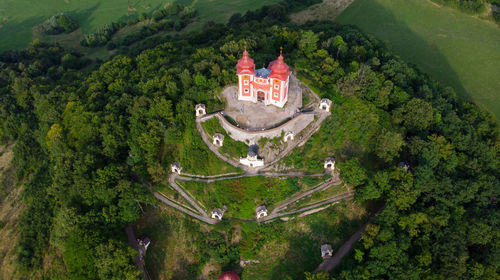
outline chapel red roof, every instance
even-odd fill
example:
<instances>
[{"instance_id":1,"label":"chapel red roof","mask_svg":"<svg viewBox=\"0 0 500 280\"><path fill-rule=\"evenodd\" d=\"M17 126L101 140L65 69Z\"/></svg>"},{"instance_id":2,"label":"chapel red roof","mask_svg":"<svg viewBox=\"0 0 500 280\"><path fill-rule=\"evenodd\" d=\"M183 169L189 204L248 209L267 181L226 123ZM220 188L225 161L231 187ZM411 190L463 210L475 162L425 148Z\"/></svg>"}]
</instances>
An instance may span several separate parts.
<instances>
[{"instance_id":1,"label":"chapel red roof","mask_svg":"<svg viewBox=\"0 0 500 280\"><path fill-rule=\"evenodd\" d=\"M286 80L290 74L289 66L284 62L284 59L282 55L282 51L280 51L280 55L277 60L271 61L268 66L269 67L267 68L271 70L271 74L267 77L272 78L276 78L281 80L286 81Z\"/></svg>"},{"instance_id":2,"label":"chapel red roof","mask_svg":"<svg viewBox=\"0 0 500 280\"><path fill-rule=\"evenodd\" d=\"M237 274L231 271L228 271L224 272L219 276L217 280L240 280L240 279Z\"/></svg>"},{"instance_id":3,"label":"chapel red roof","mask_svg":"<svg viewBox=\"0 0 500 280\"><path fill-rule=\"evenodd\" d=\"M245 45L245 47L242 58L238 60L237 67L237 74L254 74L255 69L254 60L251 58L249 56Z\"/></svg>"}]
</instances>

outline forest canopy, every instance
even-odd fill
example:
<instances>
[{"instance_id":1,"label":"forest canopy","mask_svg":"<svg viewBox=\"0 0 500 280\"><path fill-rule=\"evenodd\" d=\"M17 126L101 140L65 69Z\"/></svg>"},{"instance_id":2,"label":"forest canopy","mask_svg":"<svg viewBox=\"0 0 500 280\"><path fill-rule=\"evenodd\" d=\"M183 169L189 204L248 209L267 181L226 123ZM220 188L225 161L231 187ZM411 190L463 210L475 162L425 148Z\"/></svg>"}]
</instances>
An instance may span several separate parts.
<instances>
[{"instance_id":1,"label":"forest canopy","mask_svg":"<svg viewBox=\"0 0 500 280\"><path fill-rule=\"evenodd\" d=\"M267 6L243 15L235 14L226 25L210 23L199 32L189 33L129 56L120 54L98 66L85 68L85 58L55 45L36 41L25 50L6 52L0 56L0 134L2 141L16 141L14 160L25 186L23 196L26 206L19 226L18 263L25 271L39 270L50 247L60 251L71 279L135 279L139 273L133 262L134 253L126 243L123 228L140 217L138 203L150 203L154 200L142 180L154 183L168 175L168 166L180 157L187 168L208 169L203 160L209 156L195 136L193 104L206 103L209 111L221 108L221 102L215 95L221 88L236 81L235 65L245 44L258 66L274 58L282 46L286 61L321 95L334 101L332 116L322 127L322 143L338 156L342 179L356 187L356 201L382 200L386 203L356 250L356 260L342 266L334 279L379 279L383 278L432 279L497 279L500 261L500 220L497 201L500 190L499 158L500 146L497 124L491 113L457 97L452 88L444 87L393 55L379 42L351 26L342 26L327 22L311 22L299 27L288 23L287 15L294 3ZM402 161L409 163L409 172L395 166ZM77 63L75 67L65 67L68 56Z\"/></svg>"}]
</instances>

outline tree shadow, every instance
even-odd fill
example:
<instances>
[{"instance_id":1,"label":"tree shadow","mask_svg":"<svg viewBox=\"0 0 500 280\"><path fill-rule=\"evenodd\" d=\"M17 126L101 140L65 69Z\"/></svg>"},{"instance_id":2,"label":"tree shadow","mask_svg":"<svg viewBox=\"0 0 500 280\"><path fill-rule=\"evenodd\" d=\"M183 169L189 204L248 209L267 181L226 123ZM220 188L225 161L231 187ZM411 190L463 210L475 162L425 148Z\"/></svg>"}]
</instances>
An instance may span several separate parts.
<instances>
[{"instance_id":1,"label":"tree shadow","mask_svg":"<svg viewBox=\"0 0 500 280\"><path fill-rule=\"evenodd\" d=\"M458 75L449 63L448 58L441 52L436 44L429 42L419 35L414 32L406 23L399 19L390 11L375 1L369 2L370 8L370 13L357 15L355 20L360 22L361 26L369 22L370 26L370 30L362 27L358 27L366 33L376 38L393 54L399 57L409 64L415 66L422 73L430 77L434 80L439 81L441 86L450 86L454 89L456 93L470 101L472 98L465 89ZM417 95L422 94L416 87L415 92ZM420 60L416 58L424 56L426 60Z\"/></svg>"},{"instance_id":2,"label":"tree shadow","mask_svg":"<svg viewBox=\"0 0 500 280\"><path fill-rule=\"evenodd\" d=\"M338 205L323 211L333 211L333 217L339 219L339 223L333 226L328 222L332 215L327 216L315 214L307 217L312 220L309 226L309 233L295 232L289 240L288 238L289 246L288 250L283 259L279 261L279 265L275 267L271 279L284 279L284 276L288 276L292 279L304 279L304 272L313 271L322 261L320 250L321 244L331 244L334 250L338 250L345 240L349 238L365 221L362 219L350 219L337 209L342 206Z\"/></svg>"}]
</instances>

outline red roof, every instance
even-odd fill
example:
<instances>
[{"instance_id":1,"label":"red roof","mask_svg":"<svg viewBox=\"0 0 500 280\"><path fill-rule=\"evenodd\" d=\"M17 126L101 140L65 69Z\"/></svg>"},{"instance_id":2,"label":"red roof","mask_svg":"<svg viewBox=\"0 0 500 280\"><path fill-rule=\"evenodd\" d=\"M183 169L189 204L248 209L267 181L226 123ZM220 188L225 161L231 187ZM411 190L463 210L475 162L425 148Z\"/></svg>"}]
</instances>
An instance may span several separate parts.
<instances>
[{"instance_id":1,"label":"red roof","mask_svg":"<svg viewBox=\"0 0 500 280\"><path fill-rule=\"evenodd\" d=\"M279 79L285 82L290 74L289 66L284 62L284 59L281 52L280 51L280 55L277 60L272 61L269 63L268 68L272 71L271 74L267 77L271 78L275 78Z\"/></svg>"},{"instance_id":2,"label":"red roof","mask_svg":"<svg viewBox=\"0 0 500 280\"><path fill-rule=\"evenodd\" d=\"M228 271L224 272L219 276L217 280L240 280L240 279L237 274L231 271Z\"/></svg>"},{"instance_id":3,"label":"red roof","mask_svg":"<svg viewBox=\"0 0 500 280\"><path fill-rule=\"evenodd\" d=\"M252 74L253 76L255 69L254 60L249 57L245 46L245 49L243 53L243 57L242 58L238 60L237 67L237 74Z\"/></svg>"}]
</instances>

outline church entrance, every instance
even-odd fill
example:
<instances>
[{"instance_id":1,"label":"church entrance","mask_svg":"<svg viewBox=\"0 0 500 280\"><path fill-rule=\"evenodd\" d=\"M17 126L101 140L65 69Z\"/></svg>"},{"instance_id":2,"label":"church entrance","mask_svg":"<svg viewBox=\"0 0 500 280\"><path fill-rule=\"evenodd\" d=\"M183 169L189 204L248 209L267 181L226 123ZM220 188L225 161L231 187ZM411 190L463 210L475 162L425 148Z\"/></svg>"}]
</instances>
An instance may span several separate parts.
<instances>
[{"instance_id":1,"label":"church entrance","mask_svg":"<svg viewBox=\"0 0 500 280\"><path fill-rule=\"evenodd\" d=\"M257 100L261 102L264 101L265 97L265 93L262 91L258 91L257 94Z\"/></svg>"}]
</instances>

